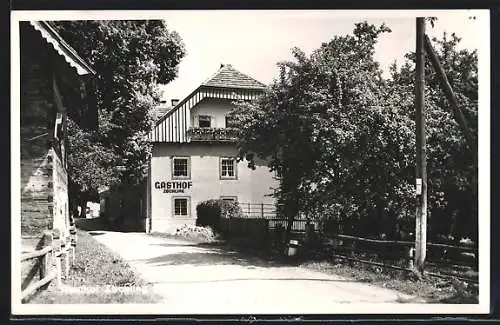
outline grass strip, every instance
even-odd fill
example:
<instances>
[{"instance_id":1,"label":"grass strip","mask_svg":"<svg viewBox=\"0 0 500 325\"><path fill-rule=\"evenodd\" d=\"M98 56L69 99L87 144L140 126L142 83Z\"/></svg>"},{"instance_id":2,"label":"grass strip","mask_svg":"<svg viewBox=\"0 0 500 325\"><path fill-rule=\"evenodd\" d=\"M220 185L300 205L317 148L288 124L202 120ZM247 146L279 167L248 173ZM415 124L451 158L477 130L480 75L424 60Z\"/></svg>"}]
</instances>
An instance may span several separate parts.
<instances>
[{"instance_id":1,"label":"grass strip","mask_svg":"<svg viewBox=\"0 0 500 325\"><path fill-rule=\"evenodd\" d=\"M70 304L105 303L155 303L161 298L152 291L152 285L137 275L129 265L104 245L95 240L90 234L85 231L78 229L75 262L71 267L68 279L63 280L64 288L56 288L54 283L28 301L28 303L43 304Z\"/></svg>"}]
</instances>

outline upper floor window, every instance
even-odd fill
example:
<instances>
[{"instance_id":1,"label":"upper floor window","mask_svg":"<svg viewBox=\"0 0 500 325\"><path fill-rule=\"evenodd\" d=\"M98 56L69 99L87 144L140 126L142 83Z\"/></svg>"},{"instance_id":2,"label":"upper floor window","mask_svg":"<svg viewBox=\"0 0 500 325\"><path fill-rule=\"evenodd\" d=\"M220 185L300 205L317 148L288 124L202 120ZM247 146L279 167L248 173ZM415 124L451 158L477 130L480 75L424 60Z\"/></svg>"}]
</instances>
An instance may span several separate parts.
<instances>
[{"instance_id":1,"label":"upper floor window","mask_svg":"<svg viewBox=\"0 0 500 325\"><path fill-rule=\"evenodd\" d=\"M202 128L210 128L211 126L211 116L207 115L200 115L198 118L199 123L199 127Z\"/></svg>"},{"instance_id":2,"label":"upper floor window","mask_svg":"<svg viewBox=\"0 0 500 325\"><path fill-rule=\"evenodd\" d=\"M220 159L220 178L223 179L236 179L237 177L236 158L224 157Z\"/></svg>"},{"instance_id":3,"label":"upper floor window","mask_svg":"<svg viewBox=\"0 0 500 325\"><path fill-rule=\"evenodd\" d=\"M172 178L175 179L186 179L190 178L190 161L189 157L174 157L172 160Z\"/></svg>"},{"instance_id":4,"label":"upper floor window","mask_svg":"<svg viewBox=\"0 0 500 325\"><path fill-rule=\"evenodd\" d=\"M234 120L228 116L225 116L225 124L226 128L233 128L235 124L234 125Z\"/></svg>"}]
</instances>

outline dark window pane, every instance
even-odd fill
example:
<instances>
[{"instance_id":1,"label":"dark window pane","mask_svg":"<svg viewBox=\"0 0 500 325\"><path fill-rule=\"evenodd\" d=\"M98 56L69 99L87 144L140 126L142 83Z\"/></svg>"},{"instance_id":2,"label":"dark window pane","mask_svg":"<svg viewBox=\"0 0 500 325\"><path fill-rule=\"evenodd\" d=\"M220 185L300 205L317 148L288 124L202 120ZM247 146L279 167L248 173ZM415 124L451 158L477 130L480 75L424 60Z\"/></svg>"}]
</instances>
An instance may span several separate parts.
<instances>
[{"instance_id":1,"label":"dark window pane","mask_svg":"<svg viewBox=\"0 0 500 325\"><path fill-rule=\"evenodd\" d=\"M183 176L187 177L188 175L188 159L181 159L178 158L174 159L174 168L173 175L176 176Z\"/></svg>"},{"instance_id":2,"label":"dark window pane","mask_svg":"<svg viewBox=\"0 0 500 325\"><path fill-rule=\"evenodd\" d=\"M225 124L227 128L231 128L234 127L234 124L232 119L228 116L226 116L225 119Z\"/></svg>"},{"instance_id":3,"label":"dark window pane","mask_svg":"<svg viewBox=\"0 0 500 325\"><path fill-rule=\"evenodd\" d=\"M211 126L211 118L210 116L206 116L200 115L199 118L199 127L204 128L210 128Z\"/></svg>"},{"instance_id":4,"label":"dark window pane","mask_svg":"<svg viewBox=\"0 0 500 325\"><path fill-rule=\"evenodd\" d=\"M188 215L187 210L187 199L183 198L179 198L181 199L174 199L174 214L177 215L186 216Z\"/></svg>"},{"instance_id":5,"label":"dark window pane","mask_svg":"<svg viewBox=\"0 0 500 325\"><path fill-rule=\"evenodd\" d=\"M222 159L221 162L221 172L222 176L229 177L233 177L235 176L234 163L235 163L234 159Z\"/></svg>"}]
</instances>

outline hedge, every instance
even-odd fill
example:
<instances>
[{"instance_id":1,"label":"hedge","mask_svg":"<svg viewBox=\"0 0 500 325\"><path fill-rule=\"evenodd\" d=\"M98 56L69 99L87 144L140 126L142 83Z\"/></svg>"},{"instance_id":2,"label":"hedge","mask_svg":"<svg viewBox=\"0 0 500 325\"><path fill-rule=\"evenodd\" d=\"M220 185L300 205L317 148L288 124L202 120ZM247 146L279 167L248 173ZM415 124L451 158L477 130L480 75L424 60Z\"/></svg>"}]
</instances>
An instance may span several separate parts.
<instances>
[{"instance_id":1,"label":"hedge","mask_svg":"<svg viewBox=\"0 0 500 325\"><path fill-rule=\"evenodd\" d=\"M215 199L204 201L199 203L196 208L197 215L196 224L198 226L208 226L212 227L214 231L219 232L220 228L220 218L234 218L242 216L242 212L241 208L237 202L227 201L225 200Z\"/></svg>"}]
</instances>

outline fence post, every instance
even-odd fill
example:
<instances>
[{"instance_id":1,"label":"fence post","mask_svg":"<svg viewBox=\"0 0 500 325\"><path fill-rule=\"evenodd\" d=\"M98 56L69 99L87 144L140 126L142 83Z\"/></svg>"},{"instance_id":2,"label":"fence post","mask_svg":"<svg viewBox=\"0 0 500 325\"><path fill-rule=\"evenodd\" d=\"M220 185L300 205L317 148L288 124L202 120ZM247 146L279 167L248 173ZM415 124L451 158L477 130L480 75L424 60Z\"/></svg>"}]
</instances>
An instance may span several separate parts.
<instances>
[{"instance_id":1,"label":"fence post","mask_svg":"<svg viewBox=\"0 0 500 325\"><path fill-rule=\"evenodd\" d=\"M75 224L73 219L70 229L70 244L72 256L72 264L76 263L75 262L75 250L77 238L76 235L76 229Z\"/></svg>"},{"instance_id":2,"label":"fence post","mask_svg":"<svg viewBox=\"0 0 500 325\"><path fill-rule=\"evenodd\" d=\"M61 256L59 255L61 251L61 244L60 235L58 231L54 231L53 236L53 255L55 259L56 269L56 285L59 289L62 285L62 281L61 279L62 275Z\"/></svg>"},{"instance_id":3,"label":"fence post","mask_svg":"<svg viewBox=\"0 0 500 325\"><path fill-rule=\"evenodd\" d=\"M250 203L248 203L248 216L250 216Z\"/></svg>"},{"instance_id":4,"label":"fence post","mask_svg":"<svg viewBox=\"0 0 500 325\"><path fill-rule=\"evenodd\" d=\"M70 243L70 247L72 255L72 263L70 264L74 265L75 261L76 247L76 240L72 238Z\"/></svg>"},{"instance_id":5,"label":"fence post","mask_svg":"<svg viewBox=\"0 0 500 325\"><path fill-rule=\"evenodd\" d=\"M264 205L265 204L261 203L261 218L264 218Z\"/></svg>"},{"instance_id":6,"label":"fence post","mask_svg":"<svg viewBox=\"0 0 500 325\"><path fill-rule=\"evenodd\" d=\"M66 280L69 276L69 260L70 248L68 244L68 238L66 237L63 243L64 247L63 251L64 259L64 276Z\"/></svg>"},{"instance_id":7,"label":"fence post","mask_svg":"<svg viewBox=\"0 0 500 325\"><path fill-rule=\"evenodd\" d=\"M50 252L46 254L41 256L39 260L40 266L40 279L43 279L47 275L49 267L51 253ZM52 243L53 237L52 239L52 234L48 233L44 233L43 236L43 248L50 246Z\"/></svg>"},{"instance_id":8,"label":"fence post","mask_svg":"<svg viewBox=\"0 0 500 325\"><path fill-rule=\"evenodd\" d=\"M349 249L349 255L351 258L354 257L355 242L354 240L350 240L348 245Z\"/></svg>"},{"instance_id":9,"label":"fence post","mask_svg":"<svg viewBox=\"0 0 500 325\"><path fill-rule=\"evenodd\" d=\"M405 247L406 251L407 263L407 268L412 269L414 268L414 255L415 249L412 247L407 247L409 246Z\"/></svg>"}]
</instances>

